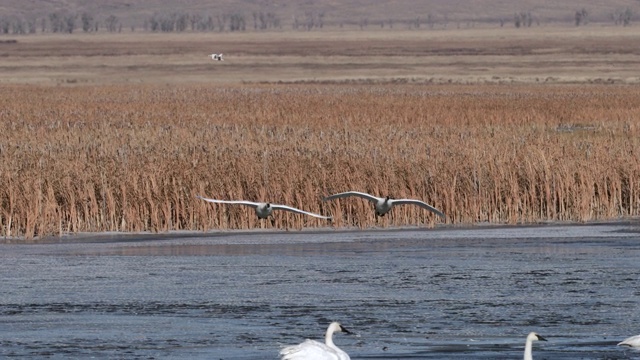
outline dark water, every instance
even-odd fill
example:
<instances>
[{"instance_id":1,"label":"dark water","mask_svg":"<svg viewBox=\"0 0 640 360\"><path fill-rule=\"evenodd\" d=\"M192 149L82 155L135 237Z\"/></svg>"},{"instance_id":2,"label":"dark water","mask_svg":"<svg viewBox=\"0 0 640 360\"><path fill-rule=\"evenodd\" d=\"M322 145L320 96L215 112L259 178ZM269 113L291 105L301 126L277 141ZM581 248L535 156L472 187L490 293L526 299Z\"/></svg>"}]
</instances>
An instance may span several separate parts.
<instances>
[{"instance_id":1,"label":"dark water","mask_svg":"<svg viewBox=\"0 0 640 360\"><path fill-rule=\"evenodd\" d=\"M354 359L521 359L526 335L535 330L550 341L534 343L534 359L640 359L640 352L615 346L627 336L640 334L640 228L629 223L610 224L497 228L302 232L269 233L177 234L169 236L98 237L64 244L0 245L0 358L105 359L276 359L280 347L310 338L321 340L328 324L335 319L358 335L336 334L334 341Z\"/></svg>"}]
</instances>

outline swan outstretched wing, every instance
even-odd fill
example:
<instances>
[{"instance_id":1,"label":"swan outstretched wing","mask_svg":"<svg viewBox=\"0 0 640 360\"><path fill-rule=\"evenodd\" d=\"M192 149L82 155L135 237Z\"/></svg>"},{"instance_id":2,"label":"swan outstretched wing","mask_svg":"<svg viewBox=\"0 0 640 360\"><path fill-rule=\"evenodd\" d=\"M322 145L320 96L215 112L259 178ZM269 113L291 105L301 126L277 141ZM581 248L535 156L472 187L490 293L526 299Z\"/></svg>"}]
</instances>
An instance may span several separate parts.
<instances>
[{"instance_id":1,"label":"swan outstretched wing","mask_svg":"<svg viewBox=\"0 0 640 360\"><path fill-rule=\"evenodd\" d=\"M439 216L443 218L445 218L445 217L444 213L443 213L434 207L422 201L413 199L393 199L391 200L393 204L394 205L407 204L411 204L419 206L430 211Z\"/></svg>"},{"instance_id":2,"label":"swan outstretched wing","mask_svg":"<svg viewBox=\"0 0 640 360\"><path fill-rule=\"evenodd\" d=\"M259 206L259 203L241 200L221 200L206 198L198 195L196 197L202 200L213 203L226 204L235 204L249 206L255 208Z\"/></svg>"},{"instance_id":3,"label":"swan outstretched wing","mask_svg":"<svg viewBox=\"0 0 640 360\"><path fill-rule=\"evenodd\" d=\"M337 352L326 345L316 341L308 339L300 344L286 347L280 351L281 360L341 360L341 359Z\"/></svg>"},{"instance_id":4,"label":"swan outstretched wing","mask_svg":"<svg viewBox=\"0 0 640 360\"><path fill-rule=\"evenodd\" d=\"M303 214L311 216L328 220L332 220L332 217L329 217L309 212L305 211L292 207L284 205L271 204L271 208L275 210L284 210L296 213Z\"/></svg>"},{"instance_id":5,"label":"swan outstretched wing","mask_svg":"<svg viewBox=\"0 0 640 360\"><path fill-rule=\"evenodd\" d=\"M366 199L373 202L376 202L384 200L383 198L379 198L374 196L367 193L360 192L356 191L346 191L348 192L344 192L335 194L328 196L323 199L325 201L331 200L339 198L343 198L347 197L354 196Z\"/></svg>"}]
</instances>

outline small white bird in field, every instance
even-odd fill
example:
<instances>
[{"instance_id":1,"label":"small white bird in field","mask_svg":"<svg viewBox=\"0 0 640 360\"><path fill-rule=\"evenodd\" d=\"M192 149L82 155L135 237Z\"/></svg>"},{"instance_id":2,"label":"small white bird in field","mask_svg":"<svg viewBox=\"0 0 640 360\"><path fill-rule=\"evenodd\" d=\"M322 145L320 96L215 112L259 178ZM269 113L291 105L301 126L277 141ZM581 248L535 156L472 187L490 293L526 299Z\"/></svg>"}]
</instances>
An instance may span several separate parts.
<instances>
[{"instance_id":1,"label":"small white bird in field","mask_svg":"<svg viewBox=\"0 0 640 360\"><path fill-rule=\"evenodd\" d=\"M637 348L640 348L640 335L636 335L628 338L621 342L616 345L620 346L625 346Z\"/></svg>"},{"instance_id":2,"label":"small white bird in field","mask_svg":"<svg viewBox=\"0 0 640 360\"><path fill-rule=\"evenodd\" d=\"M528 334L526 341L524 355L524 360L532 360L532 345L533 341L547 341L546 339L534 332L532 332Z\"/></svg>"},{"instance_id":3,"label":"small white bird in field","mask_svg":"<svg viewBox=\"0 0 640 360\"><path fill-rule=\"evenodd\" d=\"M385 198L376 197L366 193L354 191L349 191L347 192L337 193L324 198L324 201L353 196L364 198L374 203L375 211L376 216L383 216L392 209L392 206L404 204L413 204L428 210L445 219L445 215L440 211L434 207L422 201L413 199L392 199L388 196Z\"/></svg>"},{"instance_id":4,"label":"small white bird in field","mask_svg":"<svg viewBox=\"0 0 640 360\"><path fill-rule=\"evenodd\" d=\"M240 200L236 201L220 200L205 198L201 196L195 196L198 198L208 202L222 204L235 204L248 206L254 208L256 214L259 219L267 219L270 215L272 219L272 224L274 223L275 219L272 214L273 210L284 210L292 212L311 216L323 219L330 220L333 218L305 211L292 207L284 205L280 205L267 203L262 203L247 201Z\"/></svg>"},{"instance_id":5,"label":"small white bird in field","mask_svg":"<svg viewBox=\"0 0 640 360\"><path fill-rule=\"evenodd\" d=\"M214 54L216 53L208 55L212 60L223 61L224 61L222 53L218 54Z\"/></svg>"},{"instance_id":6,"label":"small white bird in field","mask_svg":"<svg viewBox=\"0 0 640 360\"><path fill-rule=\"evenodd\" d=\"M350 360L349 355L334 344L332 338L334 332L343 332L348 334L352 334L338 322L332 322L326 331L324 344L317 341L308 339L300 344L286 347L280 351L281 360Z\"/></svg>"}]
</instances>

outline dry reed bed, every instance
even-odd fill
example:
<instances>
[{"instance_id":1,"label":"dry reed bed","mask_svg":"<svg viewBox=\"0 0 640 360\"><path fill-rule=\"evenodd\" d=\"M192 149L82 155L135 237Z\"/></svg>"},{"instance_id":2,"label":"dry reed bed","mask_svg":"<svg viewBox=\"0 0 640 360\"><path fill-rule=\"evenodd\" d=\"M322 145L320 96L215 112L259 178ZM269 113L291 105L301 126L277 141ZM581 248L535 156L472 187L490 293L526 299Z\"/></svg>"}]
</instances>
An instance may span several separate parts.
<instances>
[{"instance_id":1,"label":"dry reed bed","mask_svg":"<svg viewBox=\"0 0 640 360\"><path fill-rule=\"evenodd\" d=\"M448 223L522 223L549 220L589 221L638 215L640 204L640 88L620 86L411 86L407 85L353 86L319 85L297 86L249 86L210 87L114 86L57 88L22 86L0 88L0 193L2 236L36 236L85 231L161 231L185 229L242 229L272 226L256 220L252 210L245 207L214 205L194 199L197 194L224 199L251 199L281 203L336 216L333 226L376 226L371 204L355 198L326 203L319 201L324 194L352 189L383 195L421 198L446 212ZM398 207L382 220L382 225L434 224L434 216L416 207ZM325 221L279 211L275 227L295 228L325 226Z\"/></svg>"}]
</instances>

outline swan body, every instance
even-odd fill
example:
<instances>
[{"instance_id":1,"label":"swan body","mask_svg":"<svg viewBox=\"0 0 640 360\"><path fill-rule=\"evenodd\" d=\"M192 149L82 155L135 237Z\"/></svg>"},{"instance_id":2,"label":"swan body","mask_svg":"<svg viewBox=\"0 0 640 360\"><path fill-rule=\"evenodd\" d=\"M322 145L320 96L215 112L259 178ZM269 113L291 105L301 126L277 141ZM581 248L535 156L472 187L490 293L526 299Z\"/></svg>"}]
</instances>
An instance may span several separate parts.
<instances>
[{"instance_id":1,"label":"swan body","mask_svg":"<svg viewBox=\"0 0 640 360\"><path fill-rule=\"evenodd\" d=\"M346 191L348 192L337 193L324 198L324 201L354 196L366 199L374 203L376 216L383 216L392 209L394 205L409 204L416 205L432 212L444 219L446 215L434 207L422 201L413 199L392 199L388 196L384 198L377 197L366 193L354 191Z\"/></svg>"},{"instance_id":2,"label":"swan body","mask_svg":"<svg viewBox=\"0 0 640 360\"><path fill-rule=\"evenodd\" d=\"M273 217L272 213L274 209L275 210L284 210L300 214L308 215L314 217L329 220L333 218L305 211L292 207L284 205L273 204L269 203L263 203L240 200L235 200L231 201L225 200L219 200L207 198L200 196L195 196L198 198L205 201L213 203L226 204L237 204L252 207L255 209L256 216L260 219L266 219L270 216Z\"/></svg>"},{"instance_id":3,"label":"swan body","mask_svg":"<svg viewBox=\"0 0 640 360\"><path fill-rule=\"evenodd\" d=\"M222 53L218 54L214 54L216 53L208 55L212 60L223 61L224 61Z\"/></svg>"},{"instance_id":4,"label":"swan body","mask_svg":"<svg viewBox=\"0 0 640 360\"><path fill-rule=\"evenodd\" d=\"M308 339L300 344L286 347L280 351L281 360L350 360L349 355L334 344L332 337L334 332L343 332L349 334L351 333L338 322L332 322L328 328L325 335L325 342L324 344L317 341Z\"/></svg>"},{"instance_id":5,"label":"swan body","mask_svg":"<svg viewBox=\"0 0 640 360\"><path fill-rule=\"evenodd\" d=\"M530 332L532 333L529 333L526 340L524 356L524 360L532 360L532 345L533 341L547 341L546 339L534 332Z\"/></svg>"},{"instance_id":6,"label":"swan body","mask_svg":"<svg viewBox=\"0 0 640 360\"><path fill-rule=\"evenodd\" d=\"M637 348L640 348L640 335L636 335L628 338L621 342L616 345L620 346L625 346Z\"/></svg>"}]
</instances>

